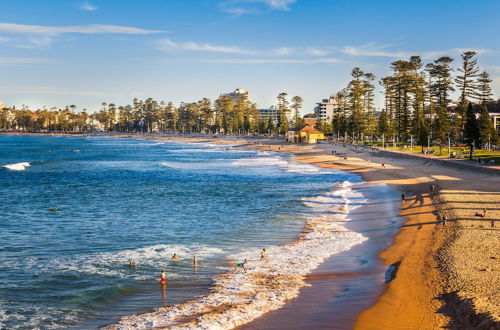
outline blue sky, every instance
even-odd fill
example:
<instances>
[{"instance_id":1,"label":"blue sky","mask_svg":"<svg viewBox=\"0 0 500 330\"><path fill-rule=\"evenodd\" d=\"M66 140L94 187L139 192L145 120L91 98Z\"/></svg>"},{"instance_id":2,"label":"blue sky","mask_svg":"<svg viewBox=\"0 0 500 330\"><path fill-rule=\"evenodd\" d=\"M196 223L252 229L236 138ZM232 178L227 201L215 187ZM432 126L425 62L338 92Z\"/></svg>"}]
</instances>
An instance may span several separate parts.
<instances>
[{"instance_id":1,"label":"blue sky","mask_svg":"<svg viewBox=\"0 0 500 330\"><path fill-rule=\"evenodd\" d=\"M86 1L59 0L0 0L0 100L7 105L53 106L62 107L72 103L93 113L104 102L128 105L135 98L153 98L177 103L195 101L205 97L215 99L222 93L241 87L250 90L250 99L263 108L273 104L281 91L304 98L304 114L311 111L317 101L344 87L349 80L351 68L358 66L366 72L372 72L379 78L387 75L390 62L419 54L427 62L444 55L455 57L455 67L460 64L459 54L465 49L479 50L479 66L492 75L495 96L500 97L500 19L500 0L479 0L474 2L461 0L380 1L358 0L93 0ZM377 92L377 105L381 107L380 87Z\"/></svg>"}]
</instances>

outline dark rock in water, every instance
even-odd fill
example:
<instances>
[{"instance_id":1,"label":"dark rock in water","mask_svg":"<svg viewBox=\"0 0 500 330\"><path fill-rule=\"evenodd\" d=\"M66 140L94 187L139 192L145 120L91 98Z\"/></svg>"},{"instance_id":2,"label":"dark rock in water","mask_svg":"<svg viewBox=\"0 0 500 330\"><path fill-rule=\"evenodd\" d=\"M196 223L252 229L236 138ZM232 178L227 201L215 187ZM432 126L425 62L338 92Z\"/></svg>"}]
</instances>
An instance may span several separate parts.
<instances>
[{"instance_id":1,"label":"dark rock in water","mask_svg":"<svg viewBox=\"0 0 500 330\"><path fill-rule=\"evenodd\" d=\"M57 208L48 208L47 211L56 212L57 211L61 211L61 209Z\"/></svg>"},{"instance_id":2,"label":"dark rock in water","mask_svg":"<svg viewBox=\"0 0 500 330\"><path fill-rule=\"evenodd\" d=\"M390 265L387 269L385 275L385 281L386 283L390 282L396 278L396 275L399 267L401 263L401 260Z\"/></svg>"}]
</instances>

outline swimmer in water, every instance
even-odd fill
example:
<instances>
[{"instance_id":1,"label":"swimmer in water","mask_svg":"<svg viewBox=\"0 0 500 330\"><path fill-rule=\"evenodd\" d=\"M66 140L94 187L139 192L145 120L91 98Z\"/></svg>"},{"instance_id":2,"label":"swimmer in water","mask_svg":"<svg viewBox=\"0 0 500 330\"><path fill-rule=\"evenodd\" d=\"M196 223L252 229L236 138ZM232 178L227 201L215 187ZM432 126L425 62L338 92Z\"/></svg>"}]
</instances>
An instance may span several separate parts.
<instances>
[{"instance_id":1,"label":"swimmer in water","mask_svg":"<svg viewBox=\"0 0 500 330\"><path fill-rule=\"evenodd\" d=\"M167 281L165 271L163 270L161 270L161 275L160 284L165 285Z\"/></svg>"},{"instance_id":2,"label":"swimmer in water","mask_svg":"<svg viewBox=\"0 0 500 330\"><path fill-rule=\"evenodd\" d=\"M236 267L244 268L243 269L246 274L246 270L245 265L247 263L247 259L245 259L244 262L240 263L238 263L237 262Z\"/></svg>"},{"instance_id":3,"label":"swimmer in water","mask_svg":"<svg viewBox=\"0 0 500 330\"><path fill-rule=\"evenodd\" d=\"M136 268L137 267L137 263L135 263L131 261L129 263L129 267L132 268Z\"/></svg>"},{"instance_id":4,"label":"swimmer in water","mask_svg":"<svg viewBox=\"0 0 500 330\"><path fill-rule=\"evenodd\" d=\"M267 254L267 250L264 248L263 250L262 248L261 255L261 260L264 259L265 255Z\"/></svg>"},{"instance_id":5,"label":"swimmer in water","mask_svg":"<svg viewBox=\"0 0 500 330\"><path fill-rule=\"evenodd\" d=\"M176 262L180 259L179 258L176 254L175 252L171 258L174 262Z\"/></svg>"}]
</instances>

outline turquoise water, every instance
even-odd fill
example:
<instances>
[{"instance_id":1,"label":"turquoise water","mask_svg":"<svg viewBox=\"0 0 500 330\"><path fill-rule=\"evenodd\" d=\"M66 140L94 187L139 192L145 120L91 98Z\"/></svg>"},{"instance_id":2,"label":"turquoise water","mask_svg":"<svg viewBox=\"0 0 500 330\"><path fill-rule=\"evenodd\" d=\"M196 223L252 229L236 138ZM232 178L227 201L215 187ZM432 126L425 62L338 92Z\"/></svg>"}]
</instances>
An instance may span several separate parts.
<instances>
[{"instance_id":1,"label":"turquoise water","mask_svg":"<svg viewBox=\"0 0 500 330\"><path fill-rule=\"evenodd\" d=\"M320 169L310 165L289 162L286 156L237 147L98 137L0 136L0 256L0 328L97 327L117 320L120 316L149 310L154 307L175 304L208 292L212 277L227 270L233 254L293 240L302 229L306 213L310 213L302 200L330 190L337 181L359 181L358 177L347 173ZM167 292L162 292L157 282L160 269L166 269L169 282ZM197 254L200 266L192 268L191 254ZM182 258L177 264L169 260L174 252ZM128 267L130 260L140 265L135 270Z\"/></svg>"}]
</instances>

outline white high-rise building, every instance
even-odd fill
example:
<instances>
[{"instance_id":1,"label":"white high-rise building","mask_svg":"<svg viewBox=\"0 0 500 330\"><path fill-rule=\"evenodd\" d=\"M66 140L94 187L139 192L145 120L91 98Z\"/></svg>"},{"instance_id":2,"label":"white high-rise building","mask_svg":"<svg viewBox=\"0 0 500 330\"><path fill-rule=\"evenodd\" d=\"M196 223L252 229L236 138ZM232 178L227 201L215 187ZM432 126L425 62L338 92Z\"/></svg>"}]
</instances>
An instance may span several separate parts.
<instances>
[{"instance_id":1,"label":"white high-rise building","mask_svg":"<svg viewBox=\"0 0 500 330\"><path fill-rule=\"evenodd\" d=\"M246 100L248 100L248 96L249 92L247 90L240 88L236 88L235 91L225 94L228 96L233 99L234 103L238 101L238 99L242 98Z\"/></svg>"},{"instance_id":2,"label":"white high-rise building","mask_svg":"<svg viewBox=\"0 0 500 330\"><path fill-rule=\"evenodd\" d=\"M267 123L271 117L275 125L278 123L279 117L279 111L276 106L271 106L270 108L266 109L257 109L258 113L259 120Z\"/></svg>"},{"instance_id":3,"label":"white high-rise building","mask_svg":"<svg viewBox=\"0 0 500 330\"><path fill-rule=\"evenodd\" d=\"M320 103L316 103L316 107L314 109L315 114L317 118L323 120L327 121L331 121L333 118L334 111L338 106L338 104L334 97L333 98L332 96L327 99L323 99Z\"/></svg>"}]
</instances>

